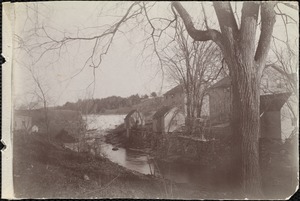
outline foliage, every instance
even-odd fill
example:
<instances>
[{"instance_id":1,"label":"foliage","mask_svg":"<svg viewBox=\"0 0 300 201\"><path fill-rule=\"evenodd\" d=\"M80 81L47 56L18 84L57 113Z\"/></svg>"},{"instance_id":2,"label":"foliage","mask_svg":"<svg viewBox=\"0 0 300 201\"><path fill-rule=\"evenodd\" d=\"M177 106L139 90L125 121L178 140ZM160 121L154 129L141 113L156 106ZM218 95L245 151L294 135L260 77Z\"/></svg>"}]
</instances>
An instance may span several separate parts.
<instances>
[{"instance_id":1,"label":"foliage","mask_svg":"<svg viewBox=\"0 0 300 201\"><path fill-rule=\"evenodd\" d=\"M85 114L99 113L103 113L107 110L118 109L124 107L130 107L141 102L141 99L137 93L136 95L132 95L126 98L121 97L117 96L111 96L106 98L98 99L94 99L78 100L78 101L74 103L70 102L66 102L63 106L59 107L62 109L72 110L76 110L81 112Z\"/></svg>"},{"instance_id":2,"label":"foliage","mask_svg":"<svg viewBox=\"0 0 300 201\"><path fill-rule=\"evenodd\" d=\"M157 96L156 92L152 92L151 95L151 97L155 97L153 98L157 97Z\"/></svg>"}]
</instances>

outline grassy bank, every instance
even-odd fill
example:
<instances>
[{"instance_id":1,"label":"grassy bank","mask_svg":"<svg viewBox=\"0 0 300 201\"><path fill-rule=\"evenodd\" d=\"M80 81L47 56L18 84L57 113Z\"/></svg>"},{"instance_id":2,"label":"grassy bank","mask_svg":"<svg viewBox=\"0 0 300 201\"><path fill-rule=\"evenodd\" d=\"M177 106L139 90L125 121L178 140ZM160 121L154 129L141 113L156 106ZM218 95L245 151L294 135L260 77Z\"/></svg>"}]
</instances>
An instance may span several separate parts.
<instances>
[{"instance_id":1,"label":"grassy bank","mask_svg":"<svg viewBox=\"0 0 300 201\"><path fill-rule=\"evenodd\" d=\"M14 184L15 196L18 198L112 198L174 198L205 198L213 196L208 189L203 187L173 184L171 182L140 174L136 172L130 171L102 157L96 157L86 154L73 152L49 143L45 141L43 136L27 136L24 139L20 134L14 137L14 157L13 161L14 165Z\"/></svg>"}]
</instances>

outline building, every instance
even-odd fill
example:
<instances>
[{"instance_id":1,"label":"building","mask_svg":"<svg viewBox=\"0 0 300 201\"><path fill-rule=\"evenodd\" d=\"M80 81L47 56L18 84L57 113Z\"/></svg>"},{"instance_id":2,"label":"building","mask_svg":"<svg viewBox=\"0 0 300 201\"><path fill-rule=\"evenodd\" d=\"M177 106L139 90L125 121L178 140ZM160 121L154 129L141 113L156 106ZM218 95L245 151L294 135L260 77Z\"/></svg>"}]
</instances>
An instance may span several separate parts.
<instances>
[{"instance_id":1,"label":"building","mask_svg":"<svg viewBox=\"0 0 300 201\"><path fill-rule=\"evenodd\" d=\"M14 123L13 125L14 131L19 131L23 130L28 131L31 129L32 125L32 117L28 116L24 114L23 115L19 114L16 114L14 117Z\"/></svg>"},{"instance_id":2,"label":"building","mask_svg":"<svg viewBox=\"0 0 300 201\"><path fill-rule=\"evenodd\" d=\"M264 138L281 139L282 139L281 128L281 109L288 99L290 97L291 93L278 93L280 94L261 95L260 98L260 117L261 122L260 127L261 128L260 137Z\"/></svg>"},{"instance_id":3,"label":"building","mask_svg":"<svg viewBox=\"0 0 300 201\"><path fill-rule=\"evenodd\" d=\"M231 87L231 81L229 77L225 77L218 82L211 86L208 93L209 95L209 113L210 119L212 124L216 124L228 122L230 120L231 102L232 98Z\"/></svg>"},{"instance_id":4,"label":"building","mask_svg":"<svg viewBox=\"0 0 300 201\"><path fill-rule=\"evenodd\" d=\"M185 122L185 117L183 113L181 112L179 108L175 107L168 106L164 106L158 110L153 116L153 131L157 133L168 133L173 132L183 126Z\"/></svg>"},{"instance_id":5,"label":"building","mask_svg":"<svg viewBox=\"0 0 300 201\"><path fill-rule=\"evenodd\" d=\"M79 137L85 129L85 124L80 113L76 111L68 110L61 110L47 109L47 121L46 118L45 111L42 109L38 109L34 110L14 110L14 129L17 130L23 127L23 122L26 127L28 132L32 132L45 133L47 132L47 124L48 126L48 134L54 137L58 134L63 130L67 131L71 135L75 137Z\"/></svg>"},{"instance_id":6,"label":"building","mask_svg":"<svg viewBox=\"0 0 300 201\"><path fill-rule=\"evenodd\" d=\"M165 106L176 107L180 109L186 116L187 112L187 99L186 94L184 88L185 87L181 84L182 85L178 85L165 93L164 96L163 105ZM201 117L210 115L209 114L209 111L208 96L206 95L205 94L202 101L201 110ZM205 90L203 86L201 86L200 90ZM193 115L197 116L197 111L193 111L196 113Z\"/></svg>"},{"instance_id":7,"label":"building","mask_svg":"<svg viewBox=\"0 0 300 201\"><path fill-rule=\"evenodd\" d=\"M185 98L184 90L183 85L177 85L177 86L168 91L164 94L164 99L163 104L166 106L177 107L183 111L184 110Z\"/></svg>"},{"instance_id":8,"label":"building","mask_svg":"<svg viewBox=\"0 0 300 201\"><path fill-rule=\"evenodd\" d=\"M271 138L282 139L281 122L281 109L288 99L292 93L281 92L284 90L278 89L276 94L265 94L261 91L260 102L261 129L260 134L262 138ZM231 81L229 77L225 77L218 82L213 85L209 90L209 104L210 118L212 125L216 125L225 124L229 122L231 113L232 103L232 96ZM275 88L277 86L273 85Z\"/></svg>"},{"instance_id":9,"label":"building","mask_svg":"<svg viewBox=\"0 0 300 201\"><path fill-rule=\"evenodd\" d=\"M31 131L33 133L38 133L39 131L38 126L37 125L33 125Z\"/></svg>"},{"instance_id":10,"label":"building","mask_svg":"<svg viewBox=\"0 0 300 201\"><path fill-rule=\"evenodd\" d=\"M287 88L288 88L289 83L288 85L286 78L283 75L279 73L271 67L266 67L268 68L265 68L264 72L261 78L261 83L260 90L261 96L262 94L279 93L285 93ZM288 76L290 81L294 82L295 81L296 83L297 76L294 72L293 74L289 74L285 75Z\"/></svg>"},{"instance_id":11,"label":"building","mask_svg":"<svg viewBox=\"0 0 300 201\"><path fill-rule=\"evenodd\" d=\"M126 130L126 136L129 137L130 131L130 129L135 128L137 128L145 125L145 118L143 114L137 110L131 110L126 116L124 119L124 122Z\"/></svg>"}]
</instances>

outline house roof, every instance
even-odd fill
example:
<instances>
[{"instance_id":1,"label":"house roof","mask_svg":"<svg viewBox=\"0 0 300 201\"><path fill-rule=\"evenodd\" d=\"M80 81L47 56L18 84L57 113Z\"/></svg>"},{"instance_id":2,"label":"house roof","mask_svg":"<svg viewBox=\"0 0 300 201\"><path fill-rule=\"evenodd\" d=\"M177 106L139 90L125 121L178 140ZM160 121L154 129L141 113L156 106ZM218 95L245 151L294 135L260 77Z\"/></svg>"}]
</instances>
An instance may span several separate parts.
<instances>
[{"instance_id":1,"label":"house roof","mask_svg":"<svg viewBox=\"0 0 300 201\"><path fill-rule=\"evenodd\" d=\"M162 107L158 110L156 112L153 116L153 119L157 119L162 117L168 112L169 112L172 107L170 106L164 106Z\"/></svg>"},{"instance_id":2,"label":"house roof","mask_svg":"<svg viewBox=\"0 0 300 201\"><path fill-rule=\"evenodd\" d=\"M165 95L171 95L181 93L183 93L184 89L183 91L183 87L180 83L180 85L178 85L168 91L163 95L167 96Z\"/></svg>"},{"instance_id":3,"label":"house roof","mask_svg":"<svg viewBox=\"0 0 300 201\"><path fill-rule=\"evenodd\" d=\"M132 110L126 115L125 119L129 118L134 112L139 112L135 109L133 110Z\"/></svg>"},{"instance_id":4,"label":"house roof","mask_svg":"<svg viewBox=\"0 0 300 201\"><path fill-rule=\"evenodd\" d=\"M230 87L231 83L231 81L230 77L226 76L228 77L225 77L214 84L210 87L210 89L219 88L225 88Z\"/></svg>"},{"instance_id":5,"label":"house roof","mask_svg":"<svg viewBox=\"0 0 300 201\"><path fill-rule=\"evenodd\" d=\"M291 93L289 92L285 93L273 94L265 95L261 95L260 98L260 113L268 111L279 111L286 102L291 95Z\"/></svg>"}]
</instances>

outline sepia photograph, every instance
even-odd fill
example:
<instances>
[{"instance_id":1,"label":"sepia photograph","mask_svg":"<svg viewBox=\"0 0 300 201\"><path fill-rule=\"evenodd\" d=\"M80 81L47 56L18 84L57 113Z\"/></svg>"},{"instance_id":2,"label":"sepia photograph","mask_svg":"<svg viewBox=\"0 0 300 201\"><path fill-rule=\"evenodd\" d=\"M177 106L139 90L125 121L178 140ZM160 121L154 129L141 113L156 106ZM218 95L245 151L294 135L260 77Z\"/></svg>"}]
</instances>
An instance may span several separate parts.
<instances>
[{"instance_id":1,"label":"sepia photograph","mask_svg":"<svg viewBox=\"0 0 300 201\"><path fill-rule=\"evenodd\" d=\"M79 199L116 198L137 199L186 199L201 200L206 199L229 200L237 199L264 200L289 200L298 190L299 184L299 4L295 1L258 1L232 2L193 1L189 2L169 1L35 1L2 3L2 55L5 59L2 69L2 145L2 198L11 199Z\"/></svg>"}]
</instances>

